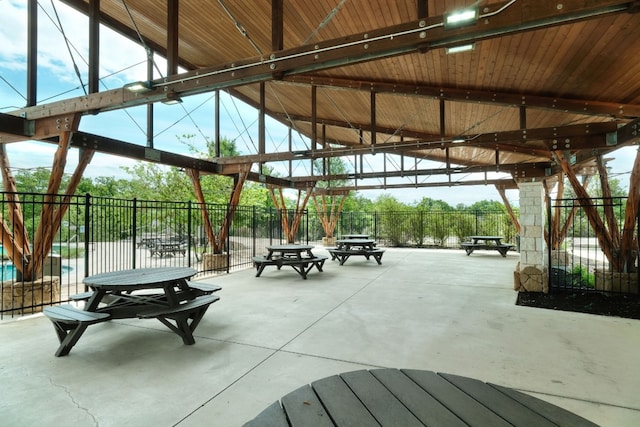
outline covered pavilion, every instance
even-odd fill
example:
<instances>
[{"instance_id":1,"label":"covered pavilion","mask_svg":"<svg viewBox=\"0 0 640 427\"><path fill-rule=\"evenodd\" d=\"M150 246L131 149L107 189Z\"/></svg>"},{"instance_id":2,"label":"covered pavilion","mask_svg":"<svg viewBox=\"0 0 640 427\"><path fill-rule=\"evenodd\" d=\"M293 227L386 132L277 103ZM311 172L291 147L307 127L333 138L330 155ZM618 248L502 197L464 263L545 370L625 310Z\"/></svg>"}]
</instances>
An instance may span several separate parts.
<instances>
[{"instance_id":1,"label":"covered pavilion","mask_svg":"<svg viewBox=\"0 0 640 427\"><path fill-rule=\"evenodd\" d=\"M201 174L217 174L235 177L234 189L228 200L234 207L246 179L266 184L278 202L277 191L291 188L305 195L297 198L302 208L311 197L339 197L351 190L412 188L426 186L494 185L511 211L504 190L519 188L521 216L511 215L521 236L521 265L545 273L545 240L543 203L546 194L561 193L565 176L581 201L601 246L617 271L632 270L640 168L636 160L629 184L629 198L624 225L615 225L612 213L601 214L591 205L580 177L599 175L605 197L608 193L606 157L612 150L638 143L640 121L640 63L636 59L640 46L638 2L617 0L539 2L535 0L477 1L412 0L387 2L357 0L259 1L219 0L203 7L200 1L104 0L61 0L87 15L87 27L72 30L86 32L89 42L87 95L54 102L38 103L38 1L28 1L27 106L0 116L0 146L27 140L48 141L57 145L48 192L72 194L96 151L184 168L190 175L200 201L207 200L198 184ZM144 141L121 141L80 128L83 116L148 105L148 135L153 135L153 103L176 102L191 95L223 90L257 108L260 128L256 151L224 158L218 149L214 158L198 159L156 149L151 136ZM148 55L148 78L110 90L100 90L100 60L110 52L100 44L101 26L108 26L145 47ZM302 145L274 149L264 127L267 116L279 121L306 138ZM3 237L16 264L31 257L21 223L20 204L13 205L14 235ZM44 225L25 273L27 278L37 273L39 248L47 248L55 232L55 225ZM80 160L67 189L59 189L66 158L71 150L78 150ZM4 190L15 191L7 157L1 150ZM300 176L296 163L319 161L321 173ZM347 173L333 173L331 158L343 158L352 166ZM271 176L265 166L277 162L289 168L286 176ZM222 240L210 226L207 234L214 253ZM166 70L158 69L154 56L166 58ZM219 122L213 116L211 126L219 143ZM542 289L542 280L526 289Z\"/></svg>"},{"instance_id":2,"label":"covered pavilion","mask_svg":"<svg viewBox=\"0 0 640 427\"><path fill-rule=\"evenodd\" d=\"M43 316L3 323L1 404L3 419L23 425L98 424L211 425L240 425L285 393L302 384L336 372L373 367L410 367L472 376L534 394L604 425L638 425L640 410L637 397L639 332L636 321L516 307L511 283L516 265L545 271L544 197L566 178L581 201L603 249L620 271L631 268L640 181L640 160L636 159L630 181L625 225L618 228L590 204L581 177L597 174L607 195L607 154L640 141L640 31L640 2L632 0L496 1L401 0L389 2L365 0L219 0L215 3L192 0L60 0L88 16L86 32L90 42L87 95L52 102L38 103L38 0L28 0L27 106L0 115L0 158L5 192L16 191L4 145L39 139L57 145L48 192L72 195L96 151L183 168L191 175L197 194L201 174L233 176L236 184L228 202L234 207L246 179L266 184L275 193L289 188L304 193L303 204L312 197L335 197L354 190L452 186L493 185L502 195L506 189L520 189L520 217L512 216L521 233L521 256L494 257L499 266L478 255L464 264L435 252L431 260L414 250L389 249L382 266L355 263L314 275L302 285L293 271L293 280L272 280L267 273L257 281L250 270L220 277L223 302L200 324L196 346L185 346L159 327L121 320L97 325L68 358L53 358L56 337ZM83 117L147 105L151 130L154 104L223 90L257 108L261 130L255 152L201 159L156 149L153 140L121 141L81 128ZM104 24L146 47L150 66L148 78L110 90L100 90L101 29ZM45 212L32 252L17 199L10 216L3 219L2 240L14 265L26 265L25 277L36 276L43 248L51 247L63 211ZM265 130L267 116L280 121L306 138L307 143L274 150ZM77 151L80 160L67 188L59 188L68 153ZM347 174L332 174L330 158L342 157L354 166ZM320 161L322 173L296 175L296 163ZM289 168L286 176L270 176L264 166L277 162ZM166 57L166 70L157 70L153 57ZM210 225L209 243L222 241ZM524 288L543 290L543 273L539 281ZM219 143L218 119L210 124Z\"/></svg>"}]
</instances>

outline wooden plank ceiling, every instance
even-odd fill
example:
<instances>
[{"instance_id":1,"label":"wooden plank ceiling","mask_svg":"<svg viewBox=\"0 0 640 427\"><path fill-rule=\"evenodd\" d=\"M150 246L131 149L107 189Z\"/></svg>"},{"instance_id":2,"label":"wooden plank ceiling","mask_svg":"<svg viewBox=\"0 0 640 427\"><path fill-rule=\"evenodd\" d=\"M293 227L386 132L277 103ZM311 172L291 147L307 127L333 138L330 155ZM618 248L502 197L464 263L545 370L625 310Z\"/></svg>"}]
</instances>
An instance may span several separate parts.
<instances>
[{"instance_id":1,"label":"wooden plank ceiling","mask_svg":"<svg viewBox=\"0 0 640 427\"><path fill-rule=\"evenodd\" d=\"M417 0L283 0L281 37L282 49L273 50L272 19L272 1L219 0L215 1L179 0L178 59L190 76L200 73L210 79L178 83L183 76L169 77L171 88L182 95L224 88L257 108L261 102L261 84L265 84L265 112L308 137L317 136L318 146L300 156L304 158L328 156L369 154L373 151L397 155L400 172L435 174L431 166L422 166L425 160L437 161L443 175L463 170L512 172L504 185L557 172L552 150L562 150L581 167L591 167L593 157L639 141L628 126L636 126L640 111L640 42L638 1L549 1L528 0L476 2L481 19L470 25L451 30L441 25L446 13L471 5L473 1ZM154 0L100 0L101 20L135 40L139 31L148 46L161 53L167 53L167 3ZM234 158L212 159L224 173L239 163L292 159L286 146L278 152L257 152ZM291 61L273 62L273 73L253 72L254 66L239 70L231 76L223 70L280 57L290 55ZM476 42L471 52L447 54L446 48L467 41ZM63 0L85 13L90 0ZM296 176L292 172L291 181L324 180L327 176ZM392 175L386 170L371 170L369 177ZM20 111L28 118L42 113L43 109ZM127 106L114 102L90 111ZM348 178L365 179L356 167ZM397 31L411 29L413 41ZM317 50L316 61L307 58Z\"/></svg>"}]
</instances>

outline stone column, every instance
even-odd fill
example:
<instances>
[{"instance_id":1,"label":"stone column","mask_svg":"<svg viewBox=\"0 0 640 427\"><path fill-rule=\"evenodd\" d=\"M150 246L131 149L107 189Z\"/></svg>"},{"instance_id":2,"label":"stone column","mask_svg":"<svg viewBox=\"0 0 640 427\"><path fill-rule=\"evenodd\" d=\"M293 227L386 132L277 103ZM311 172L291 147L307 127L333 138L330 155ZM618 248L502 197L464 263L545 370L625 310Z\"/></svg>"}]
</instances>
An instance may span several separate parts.
<instances>
[{"instance_id":1,"label":"stone column","mask_svg":"<svg viewBox=\"0 0 640 427\"><path fill-rule=\"evenodd\" d=\"M544 189L541 182L526 182L519 184L520 227L520 261L514 276L514 288L519 291L538 292L548 292L547 267L547 258L545 254L546 245L544 238L545 221L544 208Z\"/></svg>"}]
</instances>

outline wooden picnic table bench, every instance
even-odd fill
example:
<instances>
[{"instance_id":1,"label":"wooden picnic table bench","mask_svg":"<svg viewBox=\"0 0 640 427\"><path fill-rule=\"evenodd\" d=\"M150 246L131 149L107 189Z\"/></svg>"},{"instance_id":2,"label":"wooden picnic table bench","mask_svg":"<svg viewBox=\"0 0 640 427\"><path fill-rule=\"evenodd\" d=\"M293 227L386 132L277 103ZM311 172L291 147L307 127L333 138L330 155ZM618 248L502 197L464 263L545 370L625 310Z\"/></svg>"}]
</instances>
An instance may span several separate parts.
<instances>
[{"instance_id":1,"label":"wooden picnic table bench","mask_svg":"<svg viewBox=\"0 0 640 427\"><path fill-rule=\"evenodd\" d=\"M377 248L375 249L347 249L329 248L328 251L331 254L332 260L339 260L340 265L342 265L352 256L364 256L368 261L372 256L380 266L381 260L384 253L384 249Z\"/></svg>"},{"instance_id":2,"label":"wooden picnic table bench","mask_svg":"<svg viewBox=\"0 0 640 427\"><path fill-rule=\"evenodd\" d=\"M220 286L197 281L187 281L190 290L195 290L205 295L220 291L222 289Z\"/></svg>"},{"instance_id":3,"label":"wooden picnic table bench","mask_svg":"<svg viewBox=\"0 0 640 427\"><path fill-rule=\"evenodd\" d=\"M107 313L88 312L77 308L69 304L43 308L43 313L48 317L53 324L60 343L60 344L54 356L63 356L68 354L73 346L75 345L86 328L90 325L110 320L111 316Z\"/></svg>"},{"instance_id":4,"label":"wooden picnic table bench","mask_svg":"<svg viewBox=\"0 0 640 427\"><path fill-rule=\"evenodd\" d=\"M220 291L222 289L220 286L196 281L187 281L189 288L194 294L194 296L209 294ZM74 301L86 301L90 299L93 295L94 291L89 290L81 293L70 295L69 298ZM101 302L105 303L111 300L115 299L115 296L104 296Z\"/></svg>"},{"instance_id":5,"label":"wooden picnic table bench","mask_svg":"<svg viewBox=\"0 0 640 427\"><path fill-rule=\"evenodd\" d=\"M252 259L257 270L256 277L260 276L266 266L276 266L279 271L284 266L290 266L304 278L302 279L307 279L307 275L315 266L321 273L324 263L329 258L325 256L303 257L304 258L283 257L268 258L264 256L256 256Z\"/></svg>"},{"instance_id":6,"label":"wooden picnic table bench","mask_svg":"<svg viewBox=\"0 0 640 427\"><path fill-rule=\"evenodd\" d=\"M202 318L211 304L221 299L216 295L202 295L174 306L155 308L144 310L136 316L139 318L144 319L156 318L162 323L181 337L185 345L191 345L195 343L193 333ZM168 321L173 320L175 324Z\"/></svg>"}]
</instances>

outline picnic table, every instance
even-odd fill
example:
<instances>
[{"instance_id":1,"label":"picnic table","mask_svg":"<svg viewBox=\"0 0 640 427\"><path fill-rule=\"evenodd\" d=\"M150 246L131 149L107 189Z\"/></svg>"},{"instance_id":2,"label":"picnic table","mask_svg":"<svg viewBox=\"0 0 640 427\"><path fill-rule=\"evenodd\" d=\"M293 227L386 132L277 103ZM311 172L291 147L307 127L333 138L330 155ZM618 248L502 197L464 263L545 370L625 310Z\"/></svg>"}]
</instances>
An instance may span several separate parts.
<instances>
[{"instance_id":1,"label":"picnic table","mask_svg":"<svg viewBox=\"0 0 640 427\"><path fill-rule=\"evenodd\" d=\"M369 235L367 234L343 234L341 237L342 241L344 239L369 239Z\"/></svg>"},{"instance_id":2,"label":"picnic table","mask_svg":"<svg viewBox=\"0 0 640 427\"><path fill-rule=\"evenodd\" d=\"M375 240L366 238L348 238L346 239L341 239L336 241L336 247L339 249L352 250L372 250L375 248L376 244Z\"/></svg>"},{"instance_id":3,"label":"picnic table","mask_svg":"<svg viewBox=\"0 0 640 427\"><path fill-rule=\"evenodd\" d=\"M290 266L305 279L307 279L307 274L315 267L321 272L327 256L317 256L313 254L312 250L315 246L296 244L285 244L283 245L274 245L266 246L268 253L264 256L259 256L253 257L254 264L257 270L256 277L260 276L266 266L276 266L279 271L284 266Z\"/></svg>"},{"instance_id":4,"label":"picnic table","mask_svg":"<svg viewBox=\"0 0 640 427\"><path fill-rule=\"evenodd\" d=\"M328 377L303 386L276 401L244 426L246 427L307 425L312 426L427 426L436 425L456 427L461 426L551 426L596 427L594 423L564 409L513 389L462 376L411 369L373 369L348 372Z\"/></svg>"},{"instance_id":5,"label":"picnic table","mask_svg":"<svg viewBox=\"0 0 640 427\"><path fill-rule=\"evenodd\" d=\"M349 238L347 239L341 239L336 241L336 247L328 249L329 253L331 254L332 260L338 259L341 266L352 256L364 256L368 261L372 256L378 264L381 264L381 259L385 249L376 248L376 242L371 239Z\"/></svg>"},{"instance_id":6,"label":"picnic table","mask_svg":"<svg viewBox=\"0 0 640 427\"><path fill-rule=\"evenodd\" d=\"M464 242L460 245L465 251L468 256L478 249L487 250L496 250L505 258L508 251L514 248L514 245L510 244L502 243L503 236L469 236L470 242Z\"/></svg>"},{"instance_id":7,"label":"picnic table","mask_svg":"<svg viewBox=\"0 0 640 427\"><path fill-rule=\"evenodd\" d=\"M44 308L44 314L52 321L60 342L56 356L66 356L90 325L114 319L131 318L149 319L155 318L181 337L185 345L195 344L193 333L210 305L219 300L218 296L211 294L221 288L210 285L203 285L187 280L197 273L196 269L185 267L164 267L123 270L98 274L84 278L84 283L91 291L70 298L80 301L86 300L83 310L69 304Z\"/></svg>"},{"instance_id":8,"label":"picnic table","mask_svg":"<svg viewBox=\"0 0 640 427\"><path fill-rule=\"evenodd\" d=\"M148 236L144 237L143 235L138 241L136 246L139 248L144 246L145 247L149 248L153 246L155 246L156 243L162 241L160 240L163 240L156 236Z\"/></svg>"},{"instance_id":9,"label":"picnic table","mask_svg":"<svg viewBox=\"0 0 640 427\"><path fill-rule=\"evenodd\" d=\"M174 255L180 254L184 256L186 255L187 247L187 242L169 241L157 241L149 246L150 256L157 254L160 258L168 254Z\"/></svg>"}]
</instances>

